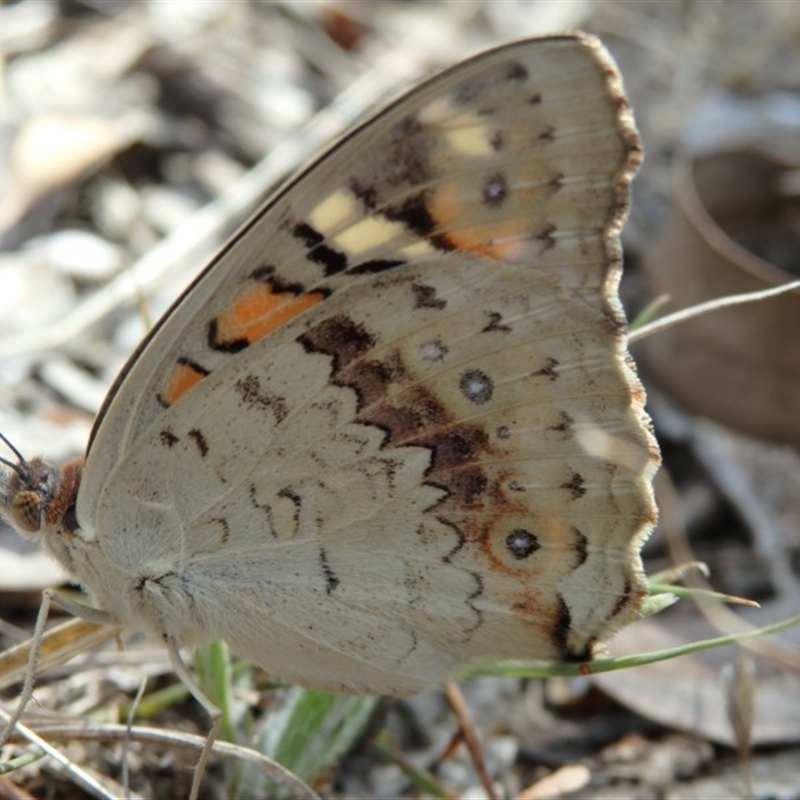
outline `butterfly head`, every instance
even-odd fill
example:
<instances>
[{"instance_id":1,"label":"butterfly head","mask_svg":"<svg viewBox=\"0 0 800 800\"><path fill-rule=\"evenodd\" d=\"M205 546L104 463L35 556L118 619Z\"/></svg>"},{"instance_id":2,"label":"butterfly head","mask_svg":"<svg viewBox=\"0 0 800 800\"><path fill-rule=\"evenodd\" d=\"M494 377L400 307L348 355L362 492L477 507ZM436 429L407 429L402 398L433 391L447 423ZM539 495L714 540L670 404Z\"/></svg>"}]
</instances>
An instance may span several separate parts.
<instances>
[{"instance_id":1,"label":"butterfly head","mask_svg":"<svg viewBox=\"0 0 800 800\"><path fill-rule=\"evenodd\" d=\"M0 457L0 462L9 469L0 478L0 513L24 538L39 539L45 528L55 525L64 529L74 530L77 526L74 515L74 500L79 482L81 465L80 461L69 462L61 469L39 458L28 461L1 433L0 438L11 448L16 457L16 462Z\"/></svg>"}]
</instances>

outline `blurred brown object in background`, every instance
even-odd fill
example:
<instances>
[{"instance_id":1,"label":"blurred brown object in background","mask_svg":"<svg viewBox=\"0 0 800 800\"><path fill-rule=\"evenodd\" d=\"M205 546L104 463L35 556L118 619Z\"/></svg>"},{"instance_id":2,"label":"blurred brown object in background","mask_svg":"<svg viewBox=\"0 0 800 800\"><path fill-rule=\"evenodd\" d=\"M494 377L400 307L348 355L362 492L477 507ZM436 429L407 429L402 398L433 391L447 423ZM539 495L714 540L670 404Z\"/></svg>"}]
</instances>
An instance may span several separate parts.
<instances>
[{"instance_id":1,"label":"blurred brown object in background","mask_svg":"<svg viewBox=\"0 0 800 800\"><path fill-rule=\"evenodd\" d=\"M800 192L791 193L792 177L800 174L798 165L790 165L753 150L734 150L677 159L675 166L675 204L671 216L643 260L655 295L669 295L668 312L717 298L779 286L800 276ZM800 444L800 289L778 297L710 312L648 337L634 351L645 374L689 411L701 414L742 432L778 442Z\"/></svg>"}]
</instances>

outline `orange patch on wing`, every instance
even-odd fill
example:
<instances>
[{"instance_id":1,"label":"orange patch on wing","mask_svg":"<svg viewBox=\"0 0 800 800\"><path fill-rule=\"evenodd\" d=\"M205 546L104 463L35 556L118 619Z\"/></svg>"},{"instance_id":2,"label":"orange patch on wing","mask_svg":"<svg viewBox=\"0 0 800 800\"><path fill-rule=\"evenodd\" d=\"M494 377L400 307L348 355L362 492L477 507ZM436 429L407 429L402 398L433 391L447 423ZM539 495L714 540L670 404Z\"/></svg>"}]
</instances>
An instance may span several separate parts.
<instances>
[{"instance_id":1,"label":"orange patch on wing","mask_svg":"<svg viewBox=\"0 0 800 800\"><path fill-rule=\"evenodd\" d=\"M529 224L524 217L506 217L493 224L486 224L463 227L464 215L463 189L459 184L452 182L439 187L431 196L428 204L429 212L440 228L450 245L457 249L475 253L506 262L516 262L529 248L527 241L530 235Z\"/></svg>"},{"instance_id":2,"label":"orange patch on wing","mask_svg":"<svg viewBox=\"0 0 800 800\"><path fill-rule=\"evenodd\" d=\"M186 361L179 361L173 368L164 391L160 393L159 397L166 406L171 406L183 395L203 379L208 374L196 365Z\"/></svg>"},{"instance_id":3,"label":"orange patch on wing","mask_svg":"<svg viewBox=\"0 0 800 800\"><path fill-rule=\"evenodd\" d=\"M245 341L251 345L276 330L295 317L324 299L324 293L316 291L298 295L292 292L275 292L269 284L260 283L247 287L229 308L216 317L216 337L218 342L232 342Z\"/></svg>"}]
</instances>

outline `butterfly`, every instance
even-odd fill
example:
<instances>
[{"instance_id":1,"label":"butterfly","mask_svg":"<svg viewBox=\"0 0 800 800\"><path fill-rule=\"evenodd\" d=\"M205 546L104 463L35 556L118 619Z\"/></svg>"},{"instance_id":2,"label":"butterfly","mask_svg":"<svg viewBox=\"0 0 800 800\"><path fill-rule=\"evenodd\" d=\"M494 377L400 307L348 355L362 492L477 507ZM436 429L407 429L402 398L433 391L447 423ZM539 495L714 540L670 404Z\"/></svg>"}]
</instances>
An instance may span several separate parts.
<instances>
[{"instance_id":1,"label":"butterfly","mask_svg":"<svg viewBox=\"0 0 800 800\"><path fill-rule=\"evenodd\" d=\"M294 683L330 690L404 695L441 682L461 666L507 659L588 662L613 632L637 617L646 591L638 549L656 519L650 481L660 458L643 409L644 395L626 350L626 322L616 291L622 265L619 237L641 148L617 69L598 40L579 34L516 41L479 54L424 82L354 128L280 189L230 240L147 335L112 386L97 416L84 457L57 468L42 459L3 459L0 510L21 534L40 541L110 618L163 640L171 649L223 638L237 654Z\"/></svg>"}]
</instances>

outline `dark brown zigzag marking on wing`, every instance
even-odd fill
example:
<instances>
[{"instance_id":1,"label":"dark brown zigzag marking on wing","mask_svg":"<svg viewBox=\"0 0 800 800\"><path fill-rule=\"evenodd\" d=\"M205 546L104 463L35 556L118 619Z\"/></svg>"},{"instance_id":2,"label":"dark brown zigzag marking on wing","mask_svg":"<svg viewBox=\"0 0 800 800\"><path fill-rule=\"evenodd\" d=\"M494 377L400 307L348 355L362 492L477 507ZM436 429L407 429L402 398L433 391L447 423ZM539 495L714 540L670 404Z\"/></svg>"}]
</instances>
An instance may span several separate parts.
<instances>
[{"instance_id":1,"label":"dark brown zigzag marking on wing","mask_svg":"<svg viewBox=\"0 0 800 800\"><path fill-rule=\"evenodd\" d=\"M397 351L392 352L380 359L369 359L369 354L378 342L378 336L345 315L338 315L322 322L300 337L299 341L308 352L323 353L332 357L331 382L353 389L358 397L357 421L379 427L386 433L385 446L421 446L431 450L431 459L427 474L428 482L446 490L450 505L454 503L463 509L482 504L488 481L480 465L481 455L490 449L489 438L479 425L458 422L428 388L416 382ZM403 387L400 401L389 396L391 387Z\"/></svg>"}]
</instances>

